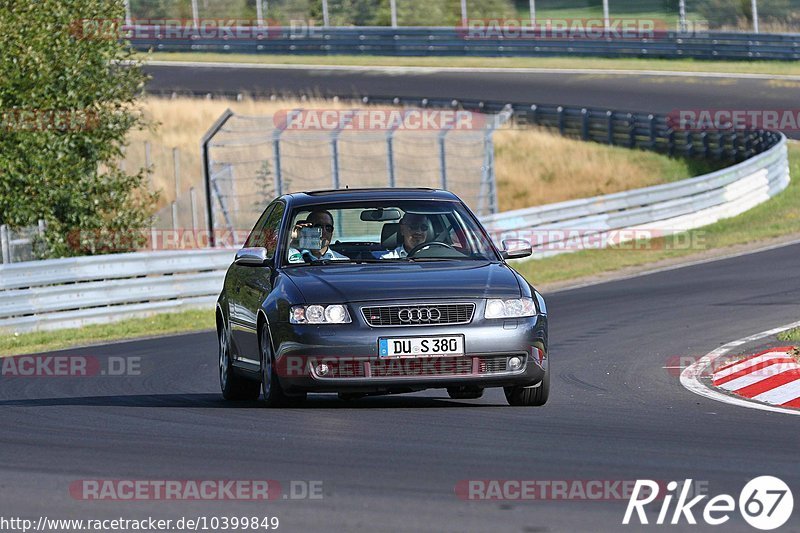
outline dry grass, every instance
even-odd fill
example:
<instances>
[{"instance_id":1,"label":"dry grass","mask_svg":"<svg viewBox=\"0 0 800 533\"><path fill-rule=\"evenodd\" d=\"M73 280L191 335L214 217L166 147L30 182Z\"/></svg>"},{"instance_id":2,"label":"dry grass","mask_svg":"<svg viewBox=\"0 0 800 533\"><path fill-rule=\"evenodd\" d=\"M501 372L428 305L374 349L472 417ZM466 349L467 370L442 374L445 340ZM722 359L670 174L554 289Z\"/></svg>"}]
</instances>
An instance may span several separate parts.
<instances>
[{"instance_id":1,"label":"dry grass","mask_svg":"<svg viewBox=\"0 0 800 533\"><path fill-rule=\"evenodd\" d=\"M684 178L708 170L701 164L667 157L653 153L606 146L567 139L543 130L500 130L495 137L496 168L500 209L505 210L614 192ZM299 101L236 101L181 98L165 99L149 97L142 104L147 117L156 123L153 129L131 133L126 165L133 169L145 165L144 141L151 142L152 186L162 191L161 206L175 199L175 184L173 174L172 147L180 150L180 188L182 196L191 187L202 188L200 142L202 135L228 106L239 115L269 115L279 110L299 107L312 108L344 108L352 106L323 100Z\"/></svg>"}]
</instances>

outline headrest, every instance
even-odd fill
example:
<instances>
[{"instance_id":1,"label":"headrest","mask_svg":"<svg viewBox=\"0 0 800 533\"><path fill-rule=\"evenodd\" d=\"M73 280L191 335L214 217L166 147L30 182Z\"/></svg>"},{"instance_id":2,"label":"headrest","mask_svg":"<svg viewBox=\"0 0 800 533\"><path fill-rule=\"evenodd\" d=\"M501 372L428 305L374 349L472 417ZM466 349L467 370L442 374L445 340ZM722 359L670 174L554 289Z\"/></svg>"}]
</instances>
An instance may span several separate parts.
<instances>
[{"instance_id":1,"label":"headrest","mask_svg":"<svg viewBox=\"0 0 800 533\"><path fill-rule=\"evenodd\" d=\"M396 248L400 243L399 233L400 223L385 223L382 228L381 235L381 246L387 250Z\"/></svg>"}]
</instances>

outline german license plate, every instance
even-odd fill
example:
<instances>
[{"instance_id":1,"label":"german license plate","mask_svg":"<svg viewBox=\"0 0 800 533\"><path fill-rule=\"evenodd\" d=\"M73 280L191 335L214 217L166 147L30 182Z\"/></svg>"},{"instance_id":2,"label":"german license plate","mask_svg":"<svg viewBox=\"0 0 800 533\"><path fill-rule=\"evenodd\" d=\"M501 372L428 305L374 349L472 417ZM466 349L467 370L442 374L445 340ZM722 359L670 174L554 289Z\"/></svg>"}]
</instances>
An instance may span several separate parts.
<instances>
[{"instance_id":1,"label":"german license plate","mask_svg":"<svg viewBox=\"0 0 800 533\"><path fill-rule=\"evenodd\" d=\"M419 337L385 338L379 338L379 354L380 358L431 356L459 356L464 355L464 338L462 334L453 336Z\"/></svg>"}]
</instances>

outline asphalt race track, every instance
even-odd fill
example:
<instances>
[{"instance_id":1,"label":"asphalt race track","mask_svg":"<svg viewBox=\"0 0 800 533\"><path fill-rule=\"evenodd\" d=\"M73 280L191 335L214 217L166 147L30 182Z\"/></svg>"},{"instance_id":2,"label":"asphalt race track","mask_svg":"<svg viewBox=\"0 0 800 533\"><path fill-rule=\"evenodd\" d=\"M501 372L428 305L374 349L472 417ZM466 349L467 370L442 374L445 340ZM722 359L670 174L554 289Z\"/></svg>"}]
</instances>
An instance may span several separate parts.
<instances>
[{"instance_id":1,"label":"asphalt race track","mask_svg":"<svg viewBox=\"0 0 800 533\"><path fill-rule=\"evenodd\" d=\"M617 501L463 501L454 490L459 481L479 479L594 480L701 480L711 495L731 493L736 499L745 482L759 475L777 475L792 487L800 487L800 470L797 466L800 418L713 402L686 391L668 368L674 355L702 355L724 342L796 320L800 295L799 244L767 251L548 295L553 379L551 400L544 408L511 408L498 390L491 390L481 400L453 401L442 391L343 402L330 395L311 397L306 407L272 411L255 404L226 404L219 398L215 340L212 332L70 350L62 353L97 357L103 367L108 356L141 358L141 375L58 378L2 377L0 408L2 484L0 494L5 513L24 517L123 518L231 515L279 516L283 531L514 531L518 532L652 530L655 526L620 526L626 503ZM83 501L70 496L69 484L81 479L268 479L281 481L285 494L290 480L315 480L323 483L323 499L267 502ZM716 531L754 531L734 512L730 522ZM667 530L705 530L684 522ZM798 531L797 508L786 530Z\"/></svg>"},{"instance_id":2,"label":"asphalt race track","mask_svg":"<svg viewBox=\"0 0 800 533\"><path fill-rule=\"evenodd\" d=\"M796 108L800 89L800 80L739 78L602 73L484 72L431 70L415 72L376 68L372 70L273 68L244 68L233 65L226 67L148 65L145 69L152 77L147 90L158 93L189 92L198 94L213 93L270 95L284 93L347 97L357 95L499 100L543 104L600 107L629 111L668 113L674 110L722 109L727 110L787 110ZM800 138L797 130L784 132L790 137Z\"/></svg>"},{"instance_id":3,"label":"asphalt race track","mask_svg":"<svg viewBox=\"0 0 800 533\"><path fill-rule=\"evenodd\" d=\"M626 501L464 501L454 489L466 480L599 480L608 483L644 478L662 481L693 479L707 486L708 493L737 495L747 481L761 475L777 475L799 492L800 417L747 409L702 398L683 389L674 368L675 356L701 356L725 342L798 320L800 243L767 251L548 295L553 376L550 402L543 408L509 408L500 390L490 390L481 400L451 401L443 390L344 402L331 395L312 396L304 408L266 409L255 403L224 403L219 393L215 334L209 332L68 350L58 354L85 357L108 369L112 359L140 365L124 376L56 377L0 376L0 498L5 516L64 518L164 518L230 516L278 516L281 531L513 531L530 533L665 530L665 526L621 526ZM435 73L411 74L302 70L147 66L152 91L354 94L502 99L663 112L688 107L789 109L796 105L798 82L753 79L581 74ZM90 480L278 480L281 493L276 501L90 501L69 492L75 481ZM322 499L292 498L292 482L322 482ZM753 531L736 512L717 531ZM800 531L799 506L784 530ZM711 530L683 522L666 530ZM660 506L654 503L648 516L654 522Z\"/></svg>"}]
</instances>

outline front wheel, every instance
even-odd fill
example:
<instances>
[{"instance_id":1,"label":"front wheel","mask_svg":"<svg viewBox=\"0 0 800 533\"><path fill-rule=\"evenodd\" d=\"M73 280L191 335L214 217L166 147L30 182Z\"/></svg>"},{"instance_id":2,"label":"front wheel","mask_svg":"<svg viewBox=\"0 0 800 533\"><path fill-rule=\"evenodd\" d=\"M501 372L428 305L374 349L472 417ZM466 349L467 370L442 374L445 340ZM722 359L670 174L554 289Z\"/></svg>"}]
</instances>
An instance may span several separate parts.
<instances>
[{"instance_id":1,"label":"front wheel","mask_svg":"<svg viewBox=\"0 0 800 533\"><path fill-rule=\"evenodd\" d=\"M259 393L259 383L236 375L233 371L230 353L230 345L226 328L222 326L218 333L219 349L218 363L219 369L219 378L222 395L225 400L254 400L258 399Z\"/></svg>"},{"instance_id":2,"label":"front wheel","mask_svg":"<svg viewBox=\"0 0 800 533\"><path fill-rule=\"evenodd\" d=\"M549 395L550 374L548 368L545 372L542 380L538 386L530 387L503 387L507 401L511 406L542 406L547 402Z\"/></svg>"},{"instance_id":3,"label":"front wheel","mask_svg":"<svg viewBox=\"0 0 800 533\"><path fill-rule=\"evenodd\" d=\"M264 403L269 407L281 407L289 404L300 403L306 399L306 394L302 393L297 395L290 396L285 393L279 381L275 367L270 338L269 331L265 323L261 329L259 342L261 350L261 385Z\"/></svg>"}]
</instances>

